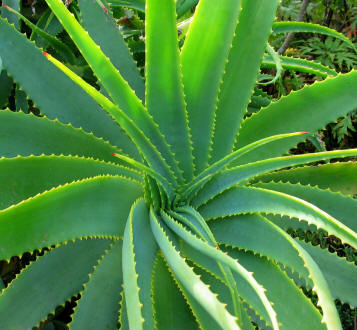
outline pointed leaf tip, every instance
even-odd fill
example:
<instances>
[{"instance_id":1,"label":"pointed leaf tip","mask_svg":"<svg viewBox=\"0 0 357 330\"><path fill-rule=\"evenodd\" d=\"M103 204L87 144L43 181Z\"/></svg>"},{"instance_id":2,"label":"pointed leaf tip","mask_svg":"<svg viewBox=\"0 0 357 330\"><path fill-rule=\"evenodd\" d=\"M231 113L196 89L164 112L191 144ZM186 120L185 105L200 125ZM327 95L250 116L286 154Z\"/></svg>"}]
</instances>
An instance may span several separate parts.
<instances>
[{"instance_id":1,"label":"pointed leaf tip","mask_svg":"<svg viewBox=\"0 0 357 330\"><path fill-rule=\"evenodd\" d=\"M103 7L104 12L107 14L108 13L108 9L105 7Z\"/></svg>"},{"instance_id":2,"label":"pointed leaf tip","mask_svg":"<svg viewBox=\"0 0 357 330\"><path fill-rule=\"evenodd\" d=\"M301 135L310 134L309 132L300 132Z\"/></svg>"},{"instance_id":3,"label":"pointed leaf tip","mask_svg":"<svg viewBox=\"0 0 357 330\"><path fill-rule=\"evenodd\" d=\"M43 55L47 57L47 58L51 55L47 53L48 52L42 51Z\"/></svg>"},{"instance_id":4,"label":"pointed leaf tip","mask_svg":"<svg viewBox=\"0 0 357 330\"><path fill-rule=\"evenodd\" d=\"M116 153L112 153L113 156L116 156Z\"/></svg>"},{"instance_id":5,"label":"pointed leaf tip","mask_svg":"<svg viewBox=\"0 0 357 330\"><path fill-rule=\"evenodd\" d=\"M2 7L7 8L8 8L7 4L3 3L2 2Z\"/></svg>"}]
</instances>

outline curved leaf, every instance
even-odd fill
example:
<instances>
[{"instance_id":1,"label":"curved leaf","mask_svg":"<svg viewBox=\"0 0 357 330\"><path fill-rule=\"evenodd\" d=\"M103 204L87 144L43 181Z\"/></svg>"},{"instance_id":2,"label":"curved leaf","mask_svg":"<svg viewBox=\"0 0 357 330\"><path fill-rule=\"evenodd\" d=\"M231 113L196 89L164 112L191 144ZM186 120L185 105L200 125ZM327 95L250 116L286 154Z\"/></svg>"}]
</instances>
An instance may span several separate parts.
<instances>
[{"instance_id":1,"label":"curved leaf","mask_svg":"<svg viewBox=\"0 0 357 330\"><path fill-rule=\"evenodd\" d=\"M189 135L181 75L176 24L175 5L175 0L165 0L161 1L153 0L147 0L146 9L146 92L146 103L148 110L159 125L161 131L170 145L181 168L184 176L186 180L191 180L193 175L193 163L191 145Z\"/></svg>"},{"instance_id":2,"label":"curved leaf","mask_svg":"<svg viewBox=\"0 0 357 330\"><path fill-rule=\"evenodd\" d=\"M261 138L285 132L304 131L312 133L323 127L328 123L336 120L357 107L357 99L355 96L355 87L357 83L357 71L353 71L349 73L328 78L322 82L317 82L298 91L292 92L287 96L261 110L244 121L238 135L236 149L248 144ZM259 148L239 159L236 163L242 164L254 161L281 155L305 138L299 137L272 143L269 148Z\"/></svg>"},{"instance_id":3,"label":"curved leaf","mask_svg":"<svg viewBox=\"0 0 357 330\"><path fill-rule=\"evenodd\" d=\"M211 141L215 109L217 104L217 96L224 69L225 63L228 56L240 9L240 0L221 0L218 7L216 3L209 0L201 0L196 8L193 20L191 24L183 47L181 53L181 59L184 89L186 97L188 118L192 136L193 150L194 159L197 173L201 172L205 167L208 161L209 149ZM219 45L216 44L219 39Z\"/></svg>"},{"instance_id":4,"label":"curved leaf","mask_svg":"<svg viewBox=\"0 0 357 330\"><path fill-rule=\"evenodd\" d=\"M30 199L0 212L0 238L1 242L0 253L0 259L8 259L12 256L21 254L25 252L77 238L91 236L108 236L119 237L123 235L125 224L131 204L142 194L141 187L136 183L120 177L103 176L84 180L59 187Z\"/></svg>"},{"instance_id":5,"label":"curved leaf","mask_svg":"<svg viewBox=\"0 0 357 330\"><path fill-rule=\"evenodd\" d=\"M116 329L118 320L118 303L120 299L120 295L122 284L122 262L121 258L122 246L122 241L117 241L111 248L95 268L93 272L89 277L89 281L84 286L84 291L81 292L81 297L76 308L69 327L74 330L76 329L80 330L85 328L98 329L102 328L109 329Z\"/></svg>"},{"instance_id":6,"label":"curved leaf","mask_svg":"<svg viewBox=\"0 0 357 330\"><path fill-rule=\"evenodd\" d=\"M101 257L110 246L111 240L92 239L75 241L51 250L24 269L0 296L0 320L2 329L18 329L31 328L38 325L51 312L53 312L57 305L62 304L68 299L81 291L83 284L88 281L88 274L92 273L93 268Z\"/></svg>"},{"instance_id":7,"label":"curved leaf","mask_svg":"<svg viewBox=\"0 0 357 330\"><path fill-rule=\"evenodd\" d=\"M344 242L349 244L354 247L357 247L357 234L352 230L328 214L317 207L301 199L287 194L260 188L236 187L221 194L199 208L200 213L206 218L215 218L244 213L255 212L279 214L291 216L315 225L338 237Z\"/></svg>"}]
</instances>

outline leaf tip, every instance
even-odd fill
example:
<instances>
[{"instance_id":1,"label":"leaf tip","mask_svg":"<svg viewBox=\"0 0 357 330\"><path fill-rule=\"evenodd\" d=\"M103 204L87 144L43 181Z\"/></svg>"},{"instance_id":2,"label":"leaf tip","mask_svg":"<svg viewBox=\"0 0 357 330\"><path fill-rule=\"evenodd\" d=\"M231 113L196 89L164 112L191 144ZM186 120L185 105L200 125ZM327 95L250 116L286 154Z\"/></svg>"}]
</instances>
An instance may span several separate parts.
<instances>
[{"instance_id":1,"label":"leaf tip","mask_svg":"<svg viewBox=\"0 0 357 330\"><path fill-rule=\"evenodd\" d=\"M51 55L50 54L44 51L42 51L43 55L47 58Z\"/></svg>"}]
</instances>

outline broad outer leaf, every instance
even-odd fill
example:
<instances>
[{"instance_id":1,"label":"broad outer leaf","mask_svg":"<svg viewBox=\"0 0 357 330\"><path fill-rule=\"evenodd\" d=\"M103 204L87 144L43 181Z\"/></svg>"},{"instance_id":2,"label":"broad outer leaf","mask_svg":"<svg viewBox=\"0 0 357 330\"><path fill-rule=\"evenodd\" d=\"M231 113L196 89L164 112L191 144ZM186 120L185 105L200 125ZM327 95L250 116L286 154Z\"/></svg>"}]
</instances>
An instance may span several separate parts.
<instances>
[{"instance_id":1,"label":"broad outer leaf","mask_svg":"<svg viewBox=\"0 0 357 330\"><path fill-rule=\"evenodd\" d=\"M38 325L41 320L45 319L49 312L53 312L57 305L65 303L65 301L81 291L83 284L88 281L88 274L90 274L100 258L110 246L111 241L102 239L93 239L89 240L80 240L63 245L48 252L42 257L38 257L37 261L26 267L0 296L0 323L2 329L21 330L31 328Z\"/></svg>"},{"instance_id":2,"label":"broad outer leaf","mask_svg":"<svg viewBox=\"0 0 357 330\"><path fill-rule=\"evenodd\" d=\"M243 10L241 11L230 51L223 78L223 82L220 88L219 98L216 115L216 119L212 150L212 157L211 162L215 162L232 151L237 133L244 115L246 111L259 70L261 61L265 51L267 40L271 31L271 25L275 17L278 0L262 0L258 1L242 0L242 6Z\"/></svg>"},{"instance_id":3,"label":"broad outer leaf","mask_svg":"<svg viewBox=\"0 0 357 330\"><path fill-rule=\"evenodd\" d=\"M138 184L120 177L103 176L88 179L56 188L0 212L0 259L8 259L12 256L21 254L25 252L77 238L91 236L110 236L119 237L123 235L125 223L132 203L142 194L142 189Z\"/></svg>"},{"instance_id":4,"label":"broad outer leaf","mask_svg":"<svg viewBox=\"0 0 357 330\"><path fill-rule=\"evenodd\" d=\"M114 244L108 252L100 261L89 278L89 282L85 284L84 289L81 293L81 297L75 310L70 327L72 330L93 329L117 329L119 304L122 285L122 241L120 240Z\"/></svg>"}]
</instances>

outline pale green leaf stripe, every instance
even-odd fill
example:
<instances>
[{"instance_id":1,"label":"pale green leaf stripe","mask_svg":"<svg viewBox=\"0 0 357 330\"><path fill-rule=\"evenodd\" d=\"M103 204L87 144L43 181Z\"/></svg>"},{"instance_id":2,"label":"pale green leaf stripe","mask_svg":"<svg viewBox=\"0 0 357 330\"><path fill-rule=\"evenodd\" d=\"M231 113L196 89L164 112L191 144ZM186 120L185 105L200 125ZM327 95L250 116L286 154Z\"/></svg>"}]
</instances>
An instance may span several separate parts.
<instances>
[{"instance_id":1,"label":"pale green leaf stripe","mask_svg":"<svg viewBox=\"0 0 357 330\"><path fill-rule=\"evenodd\" d=\"M80 16L82 24L91 37L109 58L112 63L119 71L123 77L129 84L136 94L141 100L144 100L145 94L145 88L143 80L128 48L110 12L106 14L96 1L88 0L79 0L78 3L80 10Z\"/></svg>"},{"instance_id":2,"label":"pale green leaf stripe","mask_svg":"<svg viewBox=\"0 0 357 330\"><path fill-rule=\"evenodd\" d=\"M15 255L20 255L25 252L56 244L77 238L91 236L108 236L117 238L122 236L131 205L136 199L142 195L142 189L138 184L121 177L102 176L88 179L56 188L0 212L0 236L1 240L0 259L8 259Z\"/></svg>"},{"instance_id":3,"label":"pale green leaf stripe","mask_svg":"<svg viewBox=\"0 0 357 330\"><path fill-rule=\"evenodd\" d=\"M274 329L279 329L278 323L276 318L276 314L265 294L262 286L256 281L251 273L250 273L235 260L226 255L215 247L212 246L198 238L192 234L188 231L184 229L184 227L163 212L162 213L162 218L165 222L168 227L172 230L188 244L194 248L210 257L216 261L222 263L230 268L233 272L238 274L241 277L252 287L254 291L259 297L265 308L266 309Z\"/></svg>"},{"instance_id":4,"label":"pale green leaf stripe","mask_svg":"<svg viewBox=\"0 0 357 330\"><path fill-rule=\"evenodd\" d=\"M270 81L266 82L259 82L260 85L267 85L275 83L281 76L283 69L279 55L270 44L267 44L267 45L266 49L274 64L274 66L276 70L275 76ZM259 81L266 80L267 79L263 79Z\"/></svg>"},{"instance_id":5,"label":"pale green leaf stripe","mask_svg":"<svg viewBox=\"0 0 357 330\"><path fill-rule=\"evenodd\" d=\"M356 49L351 40L342 34L334 30L322 25L310 23L302 22L274 22L272 28L274 34L285 33L291 33L289 32L296 33L301 32L316 33L331 36L341 40L347 43L351 48Z\"/></svg>"},{"instance_id":6,"label":"pale green leaf stripe","mask_svg":"<svg viewBox=\"0 0 357 330\"><path fill-rule=\"evenodd\" d=\"M9 7L3 7L5 8L19 17L32 31L32 33L36 33L37 34L42 38L47 41L49 45L53 47L63 58L66 61L72 64L74 64L75 60L75 57L72 51L68 46L58 39L49 34L34 24L25 17L15 10Z\"/></svg>"},{"instance_id":7,"label":"pale green leaf stripe","mask_svg":"<svg viewBox=\"0 0 357 330\"><path fill-rule=\"evenodd\" d=\"M357 107L356 89L357 81L357 70L352 72L334 77L330 77L321 82L317 82L300 90L295 92L291 92L289 96L285 97L261 110L244 121L238 135L237 139L236 150L241 147L261 138L286 132L303 131L312 133L343 116ZM297 137L291 139L274 142L267 148L263 147L256 149L252 152L244 156L237 161L236 165L273 157L282 155L305 138L303 137Z\"/></svg>"},{"instance_id":8,"label":"pale green leaf stripe","mask_svg":"<svg viewBox=\"0 0 357 330\"><path fill-rule=\"evenodd\" d=\"M82 285L88 281L88 274L92 272L93 268L101 257L110 246L111 240L105 240L93 239L91 240L80 240L63 245L48 252L33 263L26 267L0 296L0 320L1 328L15 330L30 329L40 323L50 312L54 312L55 308L81 291Z\"/></svg>"},{"instance_id":9,"label":"pale green leaf stripe","mask_svg":"<svg viewBox=\"0 0 357 330\"><path fill-rule=\"evenodd\" d=\"M162 257L158 256L155 260L155 265L154 265L152 282L153 302L155 313L155 329L162 330L193 329L197 329L197 324L182 294L176 285L168 269L168 267L165 263Z\"/></svg>"},{"instance_id":10,"label":"pale green leaf stripe","mask_svg":"<svg viewBox=\"0 0 357 330\"><path fill-rule=\"evenodd\" d=\"M357 162L346 162L344 163L333 163L321 165L314 167L304 167L271 173L259 176L253 181L262 181L266 182L273 181L279 181L295 183L300 183L306 185L315 185L323 189L327 189L328 188L335 192L340 192L344 194L352 195L357 194Z\"/></svg>"},{"instance_id":11,"label":"pale green leaf stripe","mask_svg":"<svg viewBox=\"0 0 357 330\"><path fill-rule=\"evenodd\" d=\"M117 129L117 125L100 108L82 89L75 84L56 68L48 62L39 49L36 48L26 37L16 30L5 21L0 18L0 55L3 61L3 66L7 71L21 87L42 112L52 119L58 118L62 123L70 123L76 127L81 127L88 132L93 132L96 136L104 138L108 140L114 145L118 145L127 153L133 156L138 155L135 151L135 147L124 133ZM34 77L39 75L42 77L34 82ZM123 147L127 145L127 150Z\"/></svg>"},{"instance_id":12,"label":"pale green leaf stripe","mask_svg":"<svg viewBox=\"0 0 357 330\"><path fill-rule=\"evenodd\" d=\"M193 199L192 204L197 207L201 205L213 197L225 190L237 184L248 180L267 172L281 169L285 167L294 166L333 158L353 156L357 154L357 149L353 149L349 150L342 150L325 152L310 154L306 154L273 158L246 164L225 170L219 173L211 179Z\"/></svg>"},{"instance_id":13,"label":"pale green leaf stripe","mask_svg":"<svg viewBox=\"0 0 357 330\"><path fill-rule=\"evenodd\" d=\"M135 121L134 121L116 105L93 87L60 62L50 55L46 53L46 57L55 65L59 68L69 77L80 86L101 105L104 110L112 117L131 138L142 155L153 169L157 171L158 173L166 178L171 178L171 182L175 182L175 178L171 172L165 160L156 148L137 126ZM145 166L130 158L123 155L117 154L117 157L137 165L144 168Z\"/></svg>"},{"instance_id":14,"label":"pale green leaf stripe","mask_svg":"<svg viewBox=\"0 0 357 330\"><path fill-rule=\"evenodd\" d=\"M288 261L287 265L293 265L292 269L296 270L299 264L304 263L305 271L308 270L309 276L305 275L308 281L313 280L313 291L317 293L319 299L317 304L322 307L323 315L322 322L326 324L329 330L342 329L338 313L331 295L329 287L319 267L308 253L289 235L268 220L260 216L255 216L255 227L261 228L262 232L264 227L266 237L260 242L255 239L255 230L251 228L247 234L247 238L241 243L239 236L244 237L244 235L235 236L232 234L238 230L226 230L235 228L239 229L234 219L239 219L239 217L230 218L231 220L230 226L226 227L217 226L213 232L218 241L222 243L245 249L247 244L251 246L250 250L259 253L254 247L264 245L263 249L263 254L271 252L270 246L275 246L277 252L267 256L270 258L278 261L282 254ZM287 258L284 254L286 249L296 251ZM271 234L279 238L279 243L275 244L275 240L271 238ZM247 221L246 227L249 229L250 221ZM296 255L298 253L298 259Z\"/></svg>"},{"instance_id":15,"label":"pale green leaf stripe","mask_svg":"<svg viewBox=\"0 0 357 330\"><path fill-rule=\"evenodd\" d=\"M213 142L213 149L211 155L211 162L214 162L223 157L232 151L233 145L244 114L251 96L253 87L255 84L268 37L271 31L271 25L275 17L276 8L279 1L275 0L262 0L258 1L242 0L242 6L244 9L240 14L238 23L226 66L222 84L220 90Z\"/></svg>"},{"instance_id":16,"label":"pale green leaf stripe","mask_svg":"<svg viewBox=\"0 0 357 330\"><path fill-rule=\"evenodd\" d=\"M166 138L183 172L184 178L188 181L192 179L193 173L193 163L191 145L189 137L187 118L181 76L178 42L177 36L175 6L175 0L147 0L146 10L146 105L148 110L158 124L160 130Z\"/></svg>"},{"instance_id":17,"label":"pale green leaf stripe","mask_svg":"<svg viewBox=\"0 0 357 330\"><path fill-rule=\"evenodd\" d=\"M57 121L53 121L46 118L37 117L32 114L28 115L21 112L13 112L8 110L0 111L0 129L1 133L0 142L0 157L5 157L10 158L19 155L23 156L47 154L48 155L54 154L75 155L95 158L111 162L116 160L111 153L120 153L121 151L107 142L70 125L65 125Z\"/></svg>"},{"instance_id":18,"label":"pale green leaf stripe","mask_svg":"<svg viewBox=\"0 0 357 330\"><path fill-rule=\"evenodd\" d=\"M31 156L27 157L18 157L9 159L5 158L0 158L0 209L4 209L21 201L57 186L74 181L106 174L125 176L138 182L142 182L142 176L138 173L125 167L92 159L79 157L67 156Z\"/></svg>"},{"instance_id":19,"label":"pale green leaf stripe","mask_svg":"<svg viewBox=\"0 0 357 330\"><path fill-rule=\"evenodd\" d=\"M159 221L152 210L150 212L150 222L152 230L157 242L161 249L170 267L178 279L187 290L223 329L239 329L235 322L235 318L226 310L224 305L218 301L216 297L209 289L207 285L202 282L175 249L171 242L165 233L158 221Z\"/></svg>"},{"instance_id":20,"label":"pale green leaf stripe","mask_svg":"<svg viewBox=\"0 0 357 330\"><path fill-rule=\"evenodd\" d=\"M88 33L84 30L67 9L61 0L46 0L46 1L79 49L106 90L115 103L130 117L157 148L172 168L177 176L181 175L176 162L168 146L160 132L156 124L150 116L148 112L144 107L142 103L128 84L106 56L90 37Z\"/></svg>"},{"instance_id":21,"label":"pale green leaf stripe","mask_svg":"<svg viewBox=\"0 0 357 330\"><path fill-rule=\"evenodd\" d=\"M290 57L286 56L279 56L281 63L282 67L286 70L292 70L317 75L322 77L333 76L337 75L336 71L325 66L317 62L312 61L299 58ZM275 68L275 64L271 56L267 55L264 58L261 64L261 68Z\"/></svg>"},{"instance_id":22,"label":"pale green leaf stripe","mask_svg":"<svg viewBox=\"0 0 357 330\"><path fill-rule=\"evenodd\" d=\"M220 170L248 152L268 143L271 143L278 140L306 134L305 132L296 132L298 133L283 134L272 136L266 138L252 143L231 153L220 160L219 160L207 168L196 177L183 192L182 195L185 198L189 192L191 192L195 187L197 190L199 184L202 184L213 175L220 171Z\"/></svg>"},{"instance_id":23,"label":"pale green leaf stripe","mask_svg":"<svg viewBox=\"0 0 357 330\"><path fill-rule=\"evenodd\" d=\"M345 258L338 257L338 255L330 253L327 249L321 249L321 248L299 240L296 241L311 255L322 271L331 290L331 293L334 299L338 299L345 303L347 303L353 308L357 308L357 268L355 264L347 261Z\"/></svg>"},{"instance_id":24,"label":"pale green leaf stripe","mask_svg":"<svg viewBox=\"0 0 357 330\"><path fill-rule=\"evenodd\" d=\"M120 295L122 284L122 241L117 241L111 248L95 268L93 273L89 277L89 282L85 284L84 289L81 293L81 298L77 303L70 327L72 330L93 329L116 329L118 320L118 306L120 299Z\"/></svg>"},{"instance_id":25,"label":"pale green leaf stripe","mask_svg":"<svg viewBox=\"0 0 357 330\"><path fill-rule=\"evenodd\" d=\"M316 187L305 186L300 184L278 183L270 182L272 183L258 183L253 185L256 187L277 191L300 198L316 206L344 224L355 232L357 232L357 223L356 219L357 211L357 200L350 197L345 196L341 194L332 192L327 190L323 190Z\"/></svg>"},{"instance_id":26,"label":"pale green leaf stripe","mask_svg":"<svg viewBox=\"0 0 357 330\"><path fill-rule=\"evenodd\" d=\"M208 161L209 150L213 131L214 114L217 103L217 96L225 65L229 52L240 9L240 0L221 0L218 7L216 2L209 0L201 0L196 8L193 20L191 24L183 47L181 52L181 56L184 90L186 97L188 117L192 136L193 148L193 152L196 168L196 173L200 172L205 168Z\"/></svg>"},{"instance_id":27,"label":"pale green leaf stripe","mask_svg":"<svg viewBox=\"0 0 357 330\"><path fill-rule=\"evenodd\" d=\"M352 230L331 216L314 205L294 196L278 192L260 188L236 187L224 192L200 207L199 211L205 219L222 217L237 214L255 212L286 215L300 219L315 225L319 228L326 230L330 234L337 236L344 242L349 244L354 247L357 247L357 234Z\"/></svg>"},{"instance_id":28,"label":"pale green leaf stripe","mask_svg":"<svg viewBox=\"0 0 357 330\"><path fill-rule=\"evenodd\" d=\"M151 288L151 278L154 261L158 248L156 244L150 228L149 211L143 198L133 205L129 215L125 230L123 248L123 262L124 290L126 301L128 317L130 328L137 329L154 329L153 308L151 298L152 293Z\"/></svg>"}]
</instances>

